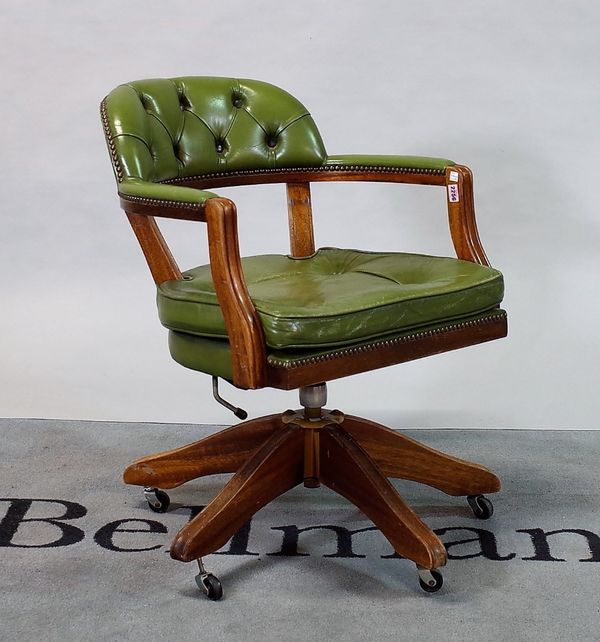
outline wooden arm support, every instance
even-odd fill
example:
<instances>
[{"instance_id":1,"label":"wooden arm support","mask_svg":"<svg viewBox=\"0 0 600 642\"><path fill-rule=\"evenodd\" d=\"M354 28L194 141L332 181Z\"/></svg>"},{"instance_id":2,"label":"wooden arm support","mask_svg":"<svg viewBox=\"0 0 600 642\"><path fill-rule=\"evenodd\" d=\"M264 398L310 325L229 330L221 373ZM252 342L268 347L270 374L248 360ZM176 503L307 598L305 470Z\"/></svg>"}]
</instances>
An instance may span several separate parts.
<instances>
[{"instance_id":1,"label":"wooden arm support","mask_svg":"<svg viewBox=\"0 0 600 642\"><path fill-rule=\"evenodd\" d=\"M453 165L446 169L446 198L448 202L448 222L450 226L450 234L456 255L460 259L489 266L490 263L486 255L477 230L477 222L475 218L475 200L473 196L473 174L469 168L462 165Z\"/></svg>"},{"instance_id":2,"label":"wooden arm support","mask_svg":"<svg viewBox=\"0 0 600 642\"><path fill-rule=\"evenodd\" d=\"M266 379L266 347L261 322L250 298L243 274L238 239L236 206L231 200L223 198L212 198L205 202L205 214L207 223L211 272L218 300L223 313L231 347L234 385L243 388L255 388L262 387Z\"/></svg>"},{"instance_id":3,"label":"wooden arm support","mask_svg":"<svg viewBox=\"0 0 600 642\"><path fill-rule=\"evenodd\" d=\"M288 183L288 206L290 221L290 237L293 256L305 256L314 246L310 208L310 195L309 186L310 182L339 181L388 182L397 183L442 186L446 189L450 235L458 258L485 265L490 265L478 234L475 214L473 192L473 175L468 167L461 165L449 165L444 173L393 168L372 167L346 168L301 168L291 171L286 169L223 173L186 178L171 182L201 189L208 189L226 186L275 183ZM452 192L452 201L449 186L455 186ZM303 238L296 238L298 231Z\"/></svg>"},{"instance_id":4,"label":"wooden arm support","mask_svg":"<svg viewBox=\"0 0 600 642\"><path fill-rule=\"evenodd\" d=\"M177 280L182 278L181 272L157 224L152 216L130 212L126 209L126 214L141 247L156 285L168 280Z\"/></svg>"},{"instance_id":5,"label":"wooden arm support","mask_svg":"<svg viewBox=\"0 0 600 642\"><path fill-rule=\"evenodd\" d=\"M213 198L206 201L202 217L196 217L192 220L206 220L207 226L211 272L219 304L222 310L231 346L233 383L240 388L258 388L264 386L266 370L266 351L261 322L248 293L243 274L238 240L236 206L230 199ZM182 274L152 215L139 213L138 205L135 212L127 206L126 213L141 246L156 285L168 280L182 279Z\"/></svg>"},{"instance_id":6,"label":"wooden arm support","mask_svg":"<svg viewBox=\"0 0 600 642\"><path fill-rule=\"evenodd\" d=\"M477 228L474 204L473 187L473 176L471 171L467 166L456 165L446 168L446 181L448 216L451 238L458 258L487 266L490 264L482 245Z\"/></svg>"}]
</instances>

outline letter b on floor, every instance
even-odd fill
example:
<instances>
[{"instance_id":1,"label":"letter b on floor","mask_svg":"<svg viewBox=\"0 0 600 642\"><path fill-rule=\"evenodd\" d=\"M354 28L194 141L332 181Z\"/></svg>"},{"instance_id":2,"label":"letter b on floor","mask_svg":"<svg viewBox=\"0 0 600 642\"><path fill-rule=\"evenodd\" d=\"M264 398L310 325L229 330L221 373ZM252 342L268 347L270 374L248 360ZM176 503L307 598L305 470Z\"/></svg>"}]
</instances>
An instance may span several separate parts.
<instances>
[{"instance_id":1,"label":"letter b on floor","mask_svg":"<svg viewBox=\"0 0 600 642\"><path fill-rule=\"evenodd\" d=\"M0 547L39 548L68 546L76 543L84 539L84 531L65 521L78 519L86 515L87 509L80 504L64 500L0 498L0 502L9 502L8 510L0 522ZM50 516L36 517L31 515L39 505L58 504L63 508L56 511L63 514L54 515L54 510L50 512ZM41 514L48 515L49 510L41 510Z\"/></svg>"}]
</instances>

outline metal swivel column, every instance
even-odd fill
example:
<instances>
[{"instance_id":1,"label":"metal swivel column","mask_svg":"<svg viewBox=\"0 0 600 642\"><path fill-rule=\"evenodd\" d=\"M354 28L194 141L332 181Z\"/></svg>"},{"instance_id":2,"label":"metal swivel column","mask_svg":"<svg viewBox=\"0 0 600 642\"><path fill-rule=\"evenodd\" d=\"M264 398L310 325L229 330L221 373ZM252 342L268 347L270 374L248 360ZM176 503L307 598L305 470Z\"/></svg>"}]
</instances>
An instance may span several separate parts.
<instances>
[{"instance_id":1,"label":"metal swivel column","mask_svg":"<svg viewBox=\"0 0 600 642\"><path fill-rule=\"evenodd\" d=\"M344 416L339 410L324 411L323 407L327 401L327 391L325 382L305 387L299 389L300 404L304 407L302 412L286 411L282 417L283 422L295 425L304 430L304 486L310 488L316 488L320 486L320 431L330 425L342 423Z\"/></svg>"}]
</instances>

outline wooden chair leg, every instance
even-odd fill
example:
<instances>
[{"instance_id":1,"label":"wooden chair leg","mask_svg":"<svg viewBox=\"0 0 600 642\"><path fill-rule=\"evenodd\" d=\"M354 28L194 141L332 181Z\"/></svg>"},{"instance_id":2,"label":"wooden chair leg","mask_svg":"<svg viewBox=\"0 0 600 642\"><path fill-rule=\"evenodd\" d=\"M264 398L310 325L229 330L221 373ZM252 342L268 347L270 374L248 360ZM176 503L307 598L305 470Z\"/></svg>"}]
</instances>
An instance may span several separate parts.
<instances>
[{"instance_id":1,"label":"wooden chair leg","mask_svg":"<svg viewBox=\"0 0 600 642\"><path fill-rule=\"evenodd\" d=\"M435 450L384 426L362 418L346 415L342 426L360 445L377 465L385 476L416 481L436 488L450 495L462 496L496 492L500 490L500 480L495 474L483 466L456 458L450 455Z\"/></svg>"},{"instance_id":2,"label":"wooden chair leg","mask_svg":"<svg viewBox=\"0 0 600 642\"><path fill-rule=\"evenodd\" d=\"M170 451L144 457L129 465L124 473L124 482L129 484L165 488L173 488L193 479L207 475L237 471L254 452L278 429L283 427L280 414L275 414L244 422L230 427L196 442Z\"/></svg>"},{"instance_id":3,"label":"wooden chair leg","mask_svg":"<svg viewBox=\"0 0 600 642\"><path fill-rule=\"evenodd\" d=\"M343 429L345 423L340 427L331 427L321 431L321 481L330 488L348 499L367 515L389 541L397 553L428 569L437 568L444 565L447 559L445 547L439 539L421 520L403 500L396 490L365 452Z\"/></svg>"},{"instance_id":4,"label":"wooden chair leg","mask_svg":"<svg viewBox=\"0 0 600 642\"><path fill-rule=\"evenodd\" d=\"M302 482L303 474L304 435L302 430L294 426L284 426L270 437L245 463L210 503L176 535L171 546L171 557L183 561L192 561L219 549L249 520L254 513L278 496Z\"/></svg>"}]
</instances>

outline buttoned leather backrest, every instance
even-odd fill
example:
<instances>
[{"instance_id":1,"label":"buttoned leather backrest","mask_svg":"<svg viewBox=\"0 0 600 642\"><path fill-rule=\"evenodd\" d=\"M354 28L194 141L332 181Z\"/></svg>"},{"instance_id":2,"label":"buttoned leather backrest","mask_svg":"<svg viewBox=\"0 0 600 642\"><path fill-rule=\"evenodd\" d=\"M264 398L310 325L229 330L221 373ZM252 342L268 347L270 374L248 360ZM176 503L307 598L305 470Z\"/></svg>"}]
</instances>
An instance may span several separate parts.
<instances>
[{"instance_id":1,"label":"buttoned leather backrest","mask_svg":"<svg viewBox=\"0 0 600 642\"><path fill-rule=\"evenodd\" d=\"M118 180L137 178L154 182L215 172L322 165L327 154L316 125L306 108L289 93L262 81L212 77L182 77L171 79L152 79L132 82L119 86L106 97L102 104L102 116Z\"/></svg>"}]
</instances>

